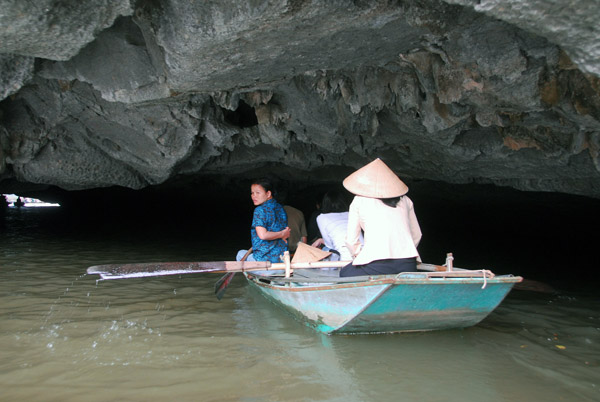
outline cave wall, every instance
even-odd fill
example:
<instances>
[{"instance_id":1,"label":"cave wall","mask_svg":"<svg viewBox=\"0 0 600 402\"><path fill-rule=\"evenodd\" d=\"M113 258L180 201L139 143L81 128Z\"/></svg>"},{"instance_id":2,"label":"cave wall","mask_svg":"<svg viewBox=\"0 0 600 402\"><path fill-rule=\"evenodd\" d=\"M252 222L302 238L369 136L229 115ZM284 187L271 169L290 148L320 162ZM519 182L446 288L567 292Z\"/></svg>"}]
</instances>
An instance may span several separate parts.
<instances>
[{"instance_id":1,"label":"cave wall","mask_svg":"<svg viewBox=\"0 0 600 402\"><path fill-rule=\"evenodd\" d=\"M54 187L69 191L120 186L138 190L201 175L225 181L269 169L290 181L333 182L341 180L346 172L380 156L405 180L431 180L452 183L487 183L531 191L561 192L600 198L600 101L596 53L580 51L595 43L595 20L557 19L542 2L520 2L539 13L508 13L492 2L392 1L264 1L242 2L137 1L27 2L0 0L0 72L0 192ZM553 35L552 23L570 35Z\"/></svg>"}]
</instances>

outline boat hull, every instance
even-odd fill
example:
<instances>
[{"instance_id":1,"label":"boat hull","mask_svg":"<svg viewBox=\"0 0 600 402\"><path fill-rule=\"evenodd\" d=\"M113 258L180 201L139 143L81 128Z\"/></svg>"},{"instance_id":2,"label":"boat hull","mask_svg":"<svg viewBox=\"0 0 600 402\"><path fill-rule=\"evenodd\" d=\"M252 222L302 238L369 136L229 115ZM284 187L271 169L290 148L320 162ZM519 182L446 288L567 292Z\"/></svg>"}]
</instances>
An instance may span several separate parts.
<instances>
[{"instance_id":1,"label":"boat hull","mask_svg":"<svg viewBox=\"0 0 600 402\"><path fill-rule=\"evenodd\" d=\"M481 277L459 278L431 278L419 273L401 275L397 277L381 276L353 282L313 283L280 278L265 277L248 273L246 275L250 284L270 300L318 331L327 334L336 334L385 333L415 331L426 331L469 327L477 324L496 308L511 290L514 284L521 281L521 277L501 276L489 279Z\"/></svg>"}]
</instances>

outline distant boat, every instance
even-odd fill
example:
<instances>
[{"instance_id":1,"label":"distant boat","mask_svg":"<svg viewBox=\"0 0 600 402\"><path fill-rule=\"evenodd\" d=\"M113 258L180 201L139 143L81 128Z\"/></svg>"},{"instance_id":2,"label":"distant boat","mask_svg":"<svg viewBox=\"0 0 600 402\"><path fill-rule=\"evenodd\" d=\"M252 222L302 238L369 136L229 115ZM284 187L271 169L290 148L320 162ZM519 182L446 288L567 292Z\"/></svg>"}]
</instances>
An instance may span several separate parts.
<instances>
[{"instance_id":1,"label":"distant boat","mask_svg":"<svg viewBox=\"0 0 600 402\"><path fill-rule=\"evenodd\" d=\"M438 330L469 327L477 324L490 314L502 301L516 283L521 282L523 278L510 275L496 276L488 270L466 270L457 268L447 271L446 267L419 263L420 272L409 272L393 275L340 278L338 269L330 270L306 269L294 270L292 277L262 275L255 272L245 272L248 282L267 298L309 326L324 334L346 334L385 333Z\"/></svg>"},{"instance_id":2,"label":"distant boat","mask_svg":"<svg viewBox=\"0 0 600 402\"><path fill-rule=\"evenodd\" d=\"M19 208L26 207L60 207L60 204L47 202L38 199L32 198L25 198L12 194L8 194L4 196L5 201L9 207Z\"/></svg>"}]
</instances>

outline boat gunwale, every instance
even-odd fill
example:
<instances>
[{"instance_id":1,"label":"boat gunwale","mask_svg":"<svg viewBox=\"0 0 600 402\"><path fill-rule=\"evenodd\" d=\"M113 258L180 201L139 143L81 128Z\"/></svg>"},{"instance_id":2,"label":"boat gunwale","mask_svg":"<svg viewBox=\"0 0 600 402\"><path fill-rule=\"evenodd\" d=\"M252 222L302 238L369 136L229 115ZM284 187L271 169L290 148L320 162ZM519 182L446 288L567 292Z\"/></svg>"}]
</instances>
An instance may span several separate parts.
<instances>
[{"instance_id":1,"label":"boat gunwale","mask_svg":"<svg viewBox=\"0 0 600 402\"><path fill-rule=\"evenodd\" d=\"M247 279L258 286L289 292L299 292L342 289L370 286L399 285L433 285L484 284L488 285L495 284L513 284L521 282L523 278L519 276L506 275L498 276L491 278L483 278L482 276L454 277L426 276L419 278L403 278L395 275L391 276L365 276L349 278L332 278L337 280L333 281L328 278L291 278L266 276L250 272L246 272ZM307 285L295 287L288 286L293 283L306 283ZM322 285L310 286L318 283L323 283ZM269 280L268 283L263 280Z\"/></svg>"}]
</instances>

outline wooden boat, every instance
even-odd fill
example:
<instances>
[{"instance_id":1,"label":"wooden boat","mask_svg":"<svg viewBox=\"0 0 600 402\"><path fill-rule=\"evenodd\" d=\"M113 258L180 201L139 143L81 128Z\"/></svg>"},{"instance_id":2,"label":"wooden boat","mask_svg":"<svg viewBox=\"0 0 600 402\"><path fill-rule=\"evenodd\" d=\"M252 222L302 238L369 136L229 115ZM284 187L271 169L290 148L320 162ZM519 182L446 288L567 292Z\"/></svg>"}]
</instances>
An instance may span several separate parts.
<instances>
[{"instance_id":1,"label":"wooden boat","mask_svg":"<svg viewBox=\"0 0 600 402\"><path fill-rule=\"evenodd\" d=\"M199 273L226 273L223 284L215 287L215 292L220 299L234 272L242 272L250 284L269 299L321 333L330 334L387 333L397 332L438 330L473 326L489 315L501 302L516 283L521 282L523 278L510 275L496 276L489 270L468 270L452 267L453 256L448 254L445 266L420 263L418 267L420 271L389 275L339 278L339 269L349 262L331 261L306 261L290 262L289 252L284 252L284 263L244 261L180 262L97 265L87 268L88 274L97 274L103 279L116 279Z\"/></svg>"},{"instance_id":2,"label":"wooden boat","mask_svg":"<svg viewBox=\"0 0 600 402\"><path fill-rule=\"evenodd\" d=\"M477 324L490 314L502 301L516 283L520 282L523 278L510 275L496 276L488 270L466 270L455 267L448 271L446 267L419 263L420 272L409 272L393 275L340 278L338 269L319 270L311 269L293 270L293 276L288 277L252 272L244 272L249 283L267 298L306 324L324 334L345 334L384 333L437 330L469 327Z\"/></svg>"}]
</instances>

